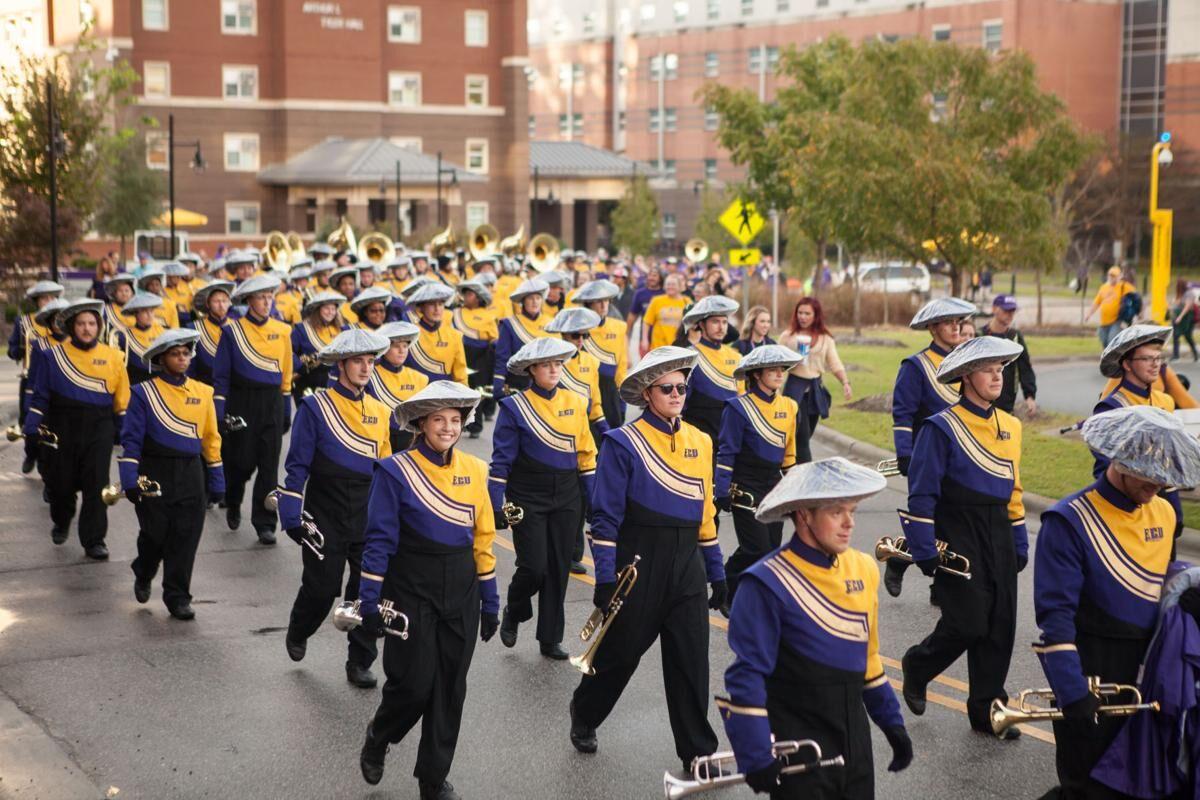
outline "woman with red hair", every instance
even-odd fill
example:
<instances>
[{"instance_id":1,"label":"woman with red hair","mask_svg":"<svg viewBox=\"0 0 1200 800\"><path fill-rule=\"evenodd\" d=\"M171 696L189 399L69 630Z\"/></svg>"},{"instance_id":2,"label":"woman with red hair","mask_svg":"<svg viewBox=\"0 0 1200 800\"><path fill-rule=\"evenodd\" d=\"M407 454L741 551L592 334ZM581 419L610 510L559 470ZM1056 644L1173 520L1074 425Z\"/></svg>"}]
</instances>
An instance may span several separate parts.
<instances>
[{"instance_id":1,"label":"woman with red hair","mask_svg":"<svg viewBox=\"0 0 1200 800\"><path fill-rule=\"evenodd\" d=\"M831 372L841 384L844 398L848 401L852 398L851 386L844 367L838 355L834 338L826 326L820 301L814 297L802 297L797 303L791 317L788 329L780 336L780 343L800 353L806 359L791 369L784 390L785 395L795 400L798 406L796 438L796 455L798 464L812 461L810 438L820 419L828 417L831 395L822 382L823 373Z\"/></svg>"}]
</instances>

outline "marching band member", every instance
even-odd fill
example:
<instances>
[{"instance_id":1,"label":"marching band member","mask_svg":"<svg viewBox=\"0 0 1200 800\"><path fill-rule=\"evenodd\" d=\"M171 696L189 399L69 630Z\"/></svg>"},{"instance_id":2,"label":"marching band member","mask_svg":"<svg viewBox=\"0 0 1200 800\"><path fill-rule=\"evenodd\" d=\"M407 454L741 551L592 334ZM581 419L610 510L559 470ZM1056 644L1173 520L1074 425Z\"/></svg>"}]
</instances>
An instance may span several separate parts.
<instances>
[{"instance_id":1,"label":"marching band member","mask_svg":"<svg viewBox=\"0 0 1200 800\"><path fill-rule=\"evenodd\" d=\"M511 294L522 284L522 279L519 274L520 266L517 260L506 258L501 261L500 268L501 272L493 289L494 304L496 309L508 310L511 306Z\"/></svg>"},{"instance_id":2,"label":"marching band member","mask_svg":"<svg viewBox=\"0 0 1200 800\"><path fill-rule=\"evenodd\" d=\"M618 387L623 380L628 367L628 328L623 320L609 315L610 304L620 293L619 287L607 280L592 280L580 288L575 295L575 302L599 315L600 323L585 340L583 349L598 359L600 366L600 388L602 408L609 427L617 427L624 423L624 407L620 400Z\"/></svg>"},{"instance_id":3,"label":"marching band member","mask_svg":"<svg viewBox=\"0 0 1200 800\"><path fill-rule=\"evenodd\" d=\"M339 293L328 291L318 291L302 307L300 324L293 327L291 333L291 343L296 371L293 387L293 398L298 404L304 395L326 387L330 382L330 367L322 363L318 355L319 351L331 343L342 329L341 318L338 309L344 299Z\"/></svg>"},{"instance_id":4,"label":"marching band member","mask_svg":"<svg viewBox=\"0 0 1200 800\"><path fill-rule=\"evenodd\" d=\"M125 320L125 327L114 332L114 337L110 343L121 351L125 360L130 384L134 385L151 378L151 366L147 356L148 351L158 337L166 330L159 320L163 301L159 296L149 293L140 293L129 300L120 311Z\"/></svg>"},{"instance_id":5,"label":"marching band member","mask_svg":"<svg viewBox=\"0 0 1200 800\"><path fill-rule=\"evenodd\" d=\"M567 279L565 274L556 270L550 270L540 275L541 280L545 282L548 288L542 312L544 316L551 318L565 307L565 290Z\"/></svg>"},{"instance_id":6,"label":"marching band member","mask_svg":"<svg viewBox=\"0 0 1200 800\"><path fill-rule=\"evenodd\" d=\"M347 326L352 325L358 321L357 317L349 307L349 301L353 300L357 292L358 270L354 265L338 267L330 273L329 280L332 290L342 295L346 302L339 308L343 324Z\"/></svg>"},{"instance_id":7,"label":"marching band member","mask_svg":"<svg viewBox=\"0 0 1200 800\"><path fill-rule=\"evenodd\" d=\"M204 276L207 269L199 255L190 251L186 251L177 255L176 260L186 268L186 274L182 278L183 291L188 299L186 308L194 307L194 295L207 281Z\"/></svg>"},{"instance_id":8,"label":"marching band member","mask_svg":"<svg viewBox=\"0 0 1200 800\"><path fill-rule=\"evenodd\" d=\"M364 288L348 303L351 312L357 321L350 326L371 331L378 329L387 319L389 306L393 296L385 289L378 287L372 286Z\"/></svg>"},{"instance_id":9,"label":"marching band member","mask_svg":"<svg viewBox=\"0 0 1200 800\"><path fill-rule=\"evenodd\" d=\"M75 493L82 493L78 535L88 558L106 560L107 511L99 493L108 482L110 460L114 442L129 401L130 389L121 353L99 341L103 303L95 300L75 300L58 313L54 323L69 339L46 350L35 371L29 409L24 422L24 435L37 441L39 426L44 426L57 437L57 448L48 453L45 476L49 494L54 544L65 543L76 507Z\"/></svg>"},{"instance_id":10,"label":"marching band member","mask_svg":"<svg viewBox=\"0 0 1200 800\"><path fill-rule=\"evenodd\" d=\"M190 326L199 334L199 344L192 359L189 370L189 376L211 386L213 382L213 368L222 331L227 319L231 305L230 294L235 287L232 282L216 280L198 288L193 297L193 309L197 313Z\"/></svg>"},{"instance_id":11,"label":"marching band member","mask_svg":"<svg viewBox=\"0 0 1200 800\"><path fill-rule=\"evenodd\" d=\"M410 348L408 356L408 365L425 375L431 383L440 380L450 380L467 385L467 366L462 334L445 322L445 306L455 295L455 290L437 281L431 281L418 289L410 295L407 302L418 314L419 337Z\"/></svg>"},{"instance_id":12,"label":"marching band member","mask_svg":"<svg viewBox=\"0 0 1200 800\"><path fill-rule=\"evenodd\" d=\"M190 310L193 293L186 279L190 274L188 267L177 261L163 264L164 283L161 296L165 304L171 304L175 311L176 317L180 325L186 326L191 320Z\"/></svg>"},{"instance_id":13,"label":"marching band member","mask_svg":"<svg viewBox=\"0 0 1200 800\"><path fill-rule=\"evenodd\" d=\"M225 269L231 276L233 281L239 285L254 276L258 265L258 254L248 249L235 250L227 254L224 264Z\"/></svg>"},{"instance_id":14,"label":"marching band member","mask_svg":"<svg viewBox=\"0 0 1200 800\"><path fill-rule=\"evenodd\" d=\"M620 389L624 402L647 409L638 420L608 431L600 455L592 501L592 550L596 575L594 602L598 608L607 608L615 590L617 569L639 555L638 578L625 602L628 610L615 619L594 661L595 674L583 676L570 705L572 746L589 754L597 749L596 728L607 718L647 649L660 638L665 690L677 755L685 765L714 751L718 741L707 719L709 689L708 658L709 623L707 609L718 609L726 600L723 562L713 521L711 444L705 434L679 418L687 390L687 378L698 357L693 350L665 347L651 351L630 371ZM706 597L706 581L712 585L712 597Z\"/></svg>"},{"instance_id":15,"label":"marching band member","mask_svg":"<svg viewBox=\"0 0 1200 800\"><path fill-rule=\"evenodd\" d=\"M700 338L692 348L698 352L697 369L692 373L683 418L709 436L713 443L715 461L716 445L719 439L721 421L726 402L739 394L739 385L733 376L742 357L738 351L723 341L728 330L728 317L739 309L737 302L720 295L710 295L697 302L683 317L683 329L700 331Z\"/></svg>"},{"instance_id":16,"label":"marching band member","mask_svg":"<svg viewBox=\"0 0 1200 800\"><path fill-rule=\"evenodd\" d=\"M510 648L516 644L519 624L533 618L533 594L538 594L537 636L542 656L564 661L569 655L561 646L564 628L564 603L573 547L584 508L584 496L590 496L596 465L596 447L587 419L587 400L559 386L566 361L576 354L576 347L562 340L539 338L522 347L508 362L509 373L530 375L531 388L501 399L493 440L493 452L488 485L497 530L509 527L502 509L505 499L524 510L524 519L513 526L513 540L516 551L516 569L508 589L500 627L501 643Z\"/></svg>"},{"instance_id":17,"label":"marching band member","mask_svg":"<svg viewBox=\"0 0 1200 800\"><path fill-rule=\"evenodd\" d=\"M994 699L1007 700L1004 684L1011 658L1016 624L1017 575L1027 564L1028 546L1019 467L1022 433L1021 422L993 405L1003 388L1003 368L1023 352L1018 344L995 337L978 337L962 344L942 360L935 377L944 386L961 381L962 395L956 403L926 420L912 453L908 509L899 513L913 562L932 580L942 615L931 635L909 649L903 659L904 699L914 714L924 714L926 685L967 652L970 689L966 706L971 728L991 734L989 707ZM939 571L938 540L970 561L972 578L968 580ZM1009 728L1004 739L1019 737L1018 728Z\"/></svg>"},{"instance_id":18,"label":"marching band member","mask_svg":"<svg viewBox=\"0 0 1200 800\"><path fill-rule=\"evenodd\" d=\"M878 569L873 558L850 547L857 505L887 487L886 479L875 471L837 457L797 466L760 501L757 519L772 526L790 518L796 529L791 541L745 571L730 616L728 639L736 659L724 675L729 698L716 701L740 770L755 793L770 793L772 798L874 798L873 748L867 717L881 729L893 751L888 771L899 772L911 763L913 751L897 699L887 679L879 652L878 619ZM845 754L846 766L780 776L784 763L771 752L775 740L814 740L825 753Z\"/></svg>"},{"instance_id":19,"label":"marching band member","mask_svg":"<svg viewBox=\"0 0 1200 800\"><path fill-rule=\"evenodd\" d=\"M56 325L57 314L70 304L62 298L54 298L37 310L34 315L34 322L49 332L44 338L34 338L30 340L33 346L31 350L27 382L27 388L19 402L27 407L32 395L33 376L45 354L49 349L65 341L68 337ZM42 484L42 494L43 502L50 503L46 479L48 458L52 453L51 448L39 447L36 440L31 447L26 436L26 459L31 458L28 454L32 451L33 464L26 468L26 461L22 465L23 475L33 470L31 466L36 465ZM22 414L20 424L24 425L26 415Z\"/></svg>"},{"instance_id":20,"label":"marching band member","mask_svg":"<svg viewBox=\"0 0 1200 800\"><path fill-rule=\"evenodd\" d=\"M468 370L468 387L478 389L488 386L495 371L495 344L498 334L496 310L491 306L492 296L487 287L478 278L458 283L457 290L463 303L452 311L452 325L462 336ZM495 399L484 398L481 403L480 412L467 428L470 438L478 438L483 426L483 418L495 412Z\"/></svg>"},{"instance_id":21,"label":"marching band member","mask_svg":"<svg viewBox=\"0 0 1200 800\"><path fill-rule=\"evenodd\" d=\"M415 771L422 800L455 800L459 797L447 779L455 752L466 693L466 679L475 647L475 635L487 643L499 627L493 541L495 536L493 514L487 490L487 464L456 448L465 421L479 401L479 393L454 382L436 381L401 404L397 411L399 423L418 434L412 448L377 462L371 486L359 598L364 629L381 636L384 624L377 605L385 598L408 616L408 641L387 637L383 657L386 680L378 710L368 728L359 760L364 780L373 785L381 781L388 744L399 742L420 719L422 727Z\"/></svg>"},{"instance_id":22,"label":"marching band member","mask_svg":"<svg viewBox=\"0 0 1200 800\"><path fill-rule=\"evenodd\" d=\"M902 360L893 391L893 438L900 474L907 476L916 437L925 421L958 401L959 391L956 385L944 385L936 379L937 371L945 357L962 342L961 323L976 312L974 305L958 298L949 297L930 300L914 315L909 327L914 330L926 329L931 337L930 346ZM901 592L904 573L909 564L898 559L892 559L887 562L883 579L884 587L892 597L898 597Z\"/></svg>"},{"instance_id":23,"label":"marching band member","mask_svg":"<svg viewBox=\"0 0 1200 800\"><path fill-rule=\"evenodd\" d=\"M600 324L598 314L587 309L575 307L562 310L543 328L545 333L558 333L567 342L576 347L576 352L566 360L561 378L561 385L582 397L586 403L586 415L595 439L599 440L610 427L604 415L600 390L600 366L597 358L583 349L593 330Z\"/></svg>"},{"instance_id":24,"label":"marching band member","mask_svg":"<svg viewBox=\"0 0 1200 800\"><path fill-rule=\"evenodd\" d=\"M137 556L131 564L136 602L145 603L149 600L152 582L161 562L163 569L163 601L171 616L180 620L193 620L190 587L195 556L203 529L207 503L219 501L224 491L221 446L211 387L186 377L200 335L194 330L174 329L161 333L144 354L156 376L133 387L121 432L122 455L118 460L121 487L134 506L138 521ZM161 496L146 497L137 483L142 476L159 484Z\"/></svg>"},{"instance_id":25,"label":"marching band member","mask_svg":"<svg viewBox=\"0 0 1200 800\"><path fill-rule=\"evenodd\" d=\"M28 402L31 391L29 379L32 355L39 340L43 340L52 333L49 327L39 324L36 319L40 310L62 295L64 287L55 281L39 281L26 290L26 298L33 303L34 309L20 317L14 326L8 344L8 357L21 365L18 389L18 421L23 423L28 409ZM37 459L37 442L27 438L24 444L24 458L21 471L26 474L32 471Z\"/></svg>"},{"instance_id":26,"label":"marching band member","mask_svg":"<svg viewBox=\"0 0 1200 800\"><path fill-rule=\"evenodd\" d=\"M493 395L498 399L504 396L506 389L512 391L527 388L528 378L509 374L505 368L510 357L523 346L544 333L544 327L550 319L543 314L543 305L550 287L541 278L535 277L521 283L509 296L514 308L514 313L499 320L495 352L495 374L493 378Z\"/></svg>"},{"instance_id":27,"label":"marching band member","mask_svg":"<svg viewBox=\"0 0 1200 800\"><path fill-rule=\"evenodd\" d=\"M390 346L376 362L367 390L374 397L383 403L393 412L401 403L428 385L428 378L422 373L406 365L407 356L412 343L419 335L420 330L417 325L403 320L387 323L375 332L389 340ZM400 427L395 415L390 413L390 434L391 451L395 454L409 448L413 437L411 432Z\"/></svg>"},{"instance_id":28,"label":"marching band member","mask_svg":"<svg viewBox=\"0 0 1200 800\"><path fill-rule=\"evenodd\" d=\"M779 546L782 540L782 522L766 523L759 520L753 508L735 507L730 489L735 477L740 491L749 492L759 503L780 481L781 473L791 469L796 462L795 419L798 413L796 401L781 392L790 369L802 360L801 355L781 345L763 344L742 357L733 375L735 380L746 382L747 392L727 401L721 418L714 493L717 508L732 513L738 546L725 564L726 578L731 598L735 596L739 578L744 571Z\"/></svg>"},{"instance_id":29,"label":"marching band member","mask_svg":"<svg viewBox=\"0 0 1200 800\"><path fill-rule=\"evenodd\" d=\"M388 277L380 282L383 288L387 289L392 293L394 300L399 298L401 293L411 280L410 270L411 266L411 258L406 255L398 255L389 262L386 267Z\"/></svg>"},{"instance_id":30,"label":"marching band member","mask_svg":"<svg viewBox=\"0 0 1200 800\"><path fill-rule=\"evenodd\" d=\"M297 544L303 544L302 511L307 511L324 537L323 560L307 547L301 547L303 570L300 588L292 607L285 643L289 658L298 662L305 657L307 639L317 632L342 590L342 579L347 563L350 571L345 584L345 600L357 600L367 509L367 499L375 460L392 454L388 433L389 407L365 393L377 357L388 348L388 340L374 332L349 328L318 353L323 364L336 365L338 379L327 389L302 399L297 410L285 465L286 477L278 492L280 525ZM347 681L361 688L374 688L377 680L369 669L377 655L376 638L359 627L348 632Z\"/></svg>"},{"instance_id":31,"label":"marching band member","mask_svg":"<svg viewBox=\"0 0 1200 800\"><path fill-rule=\"evenodd\" d=\"M333 291L329 279L330 275L336 268L336 264L326 258L321 258L309 247L309 251L317 260L312 266L310 276L312 283L305 294L310 297L316 293Z\"/></svg>"},{"instance_id":32,"label":"marching band member","mask_svg":"<svg viewBox=\"0 0 1200 800\"><path fill-rule=\"evenodd\" d=\"M104 307L103 313L101 338L108 340L113 332L121 330L125 327L125 321L121 316L121 309L135 295L135 288L136 276L131 273L119 273L105 279L105 294L108 299Z\"/></svg>"},{"instance_id":33,"label":"marching band member","mask_svg":"<svg viewBox=\"0 0 1200 800\"><path fill-rule=\"evenodd\" d=\"M1083 437L1091 449L1106 459L1106 468L1093 484L1059 501L1043 514L1034 567L1034 605L1042 641L1034 647L1064 719L1053 723L1060 798L1124 798L1091 778L1092 769L1125 724L1124 718L1096 715L1103 701L1088 688L1088 677L1098 676L1102 682L1136 685L1140 668L1156 627L1163 584L1172 553L1177 511L1159 495L1166 486L1200 486L1200 442L1186 433L1181 422L1163 410L1139 403L1093 416L1083 424Z\"/></svg>"},{"instance_id":34,"label":"marching band member","mask_svg":"<svg viewBox=\"0 0 1200 800\"><path fill-rule=\"evenodd\" d=\"M298 325L302 320L301 312L307 296L306 288L311 276L311 258L303 257L292 264L288 273L287 282L275 296L275 307L281 319L289 325Z\"/></svg>"},{"instance_id":35,"label":"marching band member","mask_svg":"<svg viewBox=\"0 0 1200 800\"><path fill-rule=\"evenodd\" d=\"M358 278L360 290L375 287L378 276L375 265L369 262L355 264L358 271Z\"/></svg>"},{"instance_id":36,"label":"marching band member","mask_svg":"<svg viewBox=\"0 0 1200 800\"><path fill-rule=\"evenodd\" d=\"M279 281L271 276L258 276L244 281L232 294L231 301L247 303L246 315L226 323L220 340L213 370L216 412L218 419L223 426L226 413L247 423L242 430L223 430L222 450L226 481L226 515L229 529L239 528L246 483L257 472L252 493L251 521L261 544L275 544L276 515L264 506L267 495L273 490L277 476L282 437L290 425L289 397L293 379L293 359L290 343L290 330L286 324L270 316L274 291Z\"/></svg>"},{"instance_id":37,"label":"marching band member","mask_svg":"<svg viewBox=\"0 0 1200 800\"><path fill-rule=\"evenodd\" d=\"M165 274L162 268L157 266L152 266L145 269L137 279L137 287L140 292L154 295L160 298L164 298L164 286ZM164 329L179 327L179 319L177 311L173 303L162 303L153 315Z\"/></svg>"}]
</instances>

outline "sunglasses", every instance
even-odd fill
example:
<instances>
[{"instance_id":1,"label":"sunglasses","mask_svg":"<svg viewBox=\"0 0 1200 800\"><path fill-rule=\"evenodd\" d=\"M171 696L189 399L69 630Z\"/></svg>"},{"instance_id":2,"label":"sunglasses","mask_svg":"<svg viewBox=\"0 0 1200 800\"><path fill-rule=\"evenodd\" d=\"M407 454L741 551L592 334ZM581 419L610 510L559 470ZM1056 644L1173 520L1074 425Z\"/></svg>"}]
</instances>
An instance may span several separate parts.
<instances>
[{"instance_id":1,"label":"sunglasses","mask_svg":"<svg viewBox=\"0 0 1200 800\"><path fill-rule=\"evenodd\" d=\"M656 388L663 396L669 396L676 393L682 396L686 394L687 390L687 383L680 383L678 384L652 384L652 388Z\"/></svg>"},{"instance_id":2,"label":"sunglasses","mask_svg":"<svg viewBox=\"0 0 1200 800\"><path fill-rule=\"evenodd\" d=\"M567 333L564 338L573 339L577 339L581 340L590 338L590 334L586 333Z\"/></svg>"}]
</instances>

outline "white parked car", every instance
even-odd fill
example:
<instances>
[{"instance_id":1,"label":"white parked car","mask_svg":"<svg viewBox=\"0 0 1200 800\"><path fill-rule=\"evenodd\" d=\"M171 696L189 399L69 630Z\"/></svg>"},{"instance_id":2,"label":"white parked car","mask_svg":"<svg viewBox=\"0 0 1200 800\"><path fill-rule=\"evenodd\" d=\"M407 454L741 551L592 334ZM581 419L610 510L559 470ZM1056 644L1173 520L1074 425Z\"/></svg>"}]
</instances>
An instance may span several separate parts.
<instances>
[{"instance_id":1,"label":"white parked car","mask_svg":"<svg viewBox=\"0 0 1200 800\"><path fill-rule=\"evenodd\" d=\"M888 262L884 264L862 264L861 286L864 291L883 292L890 294L917 294L924 300L929 297L931 289L931 280L929 270L923 265L898 262Z\"/></svg>"}]
</instances>

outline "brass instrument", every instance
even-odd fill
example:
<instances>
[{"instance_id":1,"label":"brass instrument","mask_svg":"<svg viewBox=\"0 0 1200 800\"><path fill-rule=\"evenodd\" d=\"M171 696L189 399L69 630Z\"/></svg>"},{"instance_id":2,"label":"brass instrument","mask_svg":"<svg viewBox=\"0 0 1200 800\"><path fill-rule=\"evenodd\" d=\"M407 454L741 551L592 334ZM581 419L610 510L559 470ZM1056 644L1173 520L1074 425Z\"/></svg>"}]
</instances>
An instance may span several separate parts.
<instances>
[{"instance_id":1,"label":"brass instrument","mask_svg":"<svg viewBox=\"0 0 1200 800\"><path fill-rule=\"evenodd\" d=\"M524 225L522 224L516 233L502 239L498 242L497 247L498 251L507 258L511 258L524 251L525 247Z\"/></svg>"},{"instance_id":2,"label":"brass instrument","mask_svg":"<svg viewBox=\"0 0 1200 800\"><path fill-rule=\"evenodd\" d=\"M284 233L276 230L268 233L263 249L263 255L264 263L269 269L286 272L290 269L292 254L287 237Z\"/></svg>"},{"instance_id":3,"label":"brass instrument","mask_svg":"<svg viewBox=\"0 0 1200 800\"><path fill-rule=\"evenodd\" d=\"M359 241L356 253L359 264L370 264L379 269L385 268L396 256L396 246L390 238L383 233L373 232L367 234Z\"/></svg>"},{"instance_id":4,"label":"brass instrument","mask_svg":"<svg viewBox=\"0 0 1200 800\"><path fill-rule=\"evenodd\" d=\"M510 526L518 524L523 521L524 515L524 509L511 502L507 502L502 505L501 510L504 516L505 520Z\"/></svg>"},{"instance_id":5,"label":"brass instrument","mask_svg":"<svg viewBox=\"0 0 1200 800\"><path fill-rule=\"evenodd\" d=\"M301 544L306 547L320 560L324 560L322 549L325 543L324 536L320 531L310 513L302 510L301 515L301 526L303 533L301 540ZM268 493L263 502L263 506L270 511L278 511L279 490L277 489Z\"/></svg>"},{"instance_id":6,"label":"brass instrument","mask_svg":"<svg viewBox=\"0 0 1200 800\"><path fill-rule=\"evenodd\" d=\"M468 246L471 257L476 261L493 256L498 252L498 245L500 238L499 231L492 225L486 223L476 227L472 233Z\"/></svg>"},{"instance_id":7,"label":"brass instrument","mask_svg":"<svg viewBox=\"0 0 1200 800\"><path fill-rule=\"evenodd\" d=\"M223 418L223 422L228 432L235 432L243 430L247 427L247 423L243 417L231 415L227 413Z\"/></svg>"},{"instance_id":8,"label":"brass instrument","mask_svg":"<svg viewBox=\"0 0 1200 800\"><path fill-rule=\"evenodd\" d=\"M59 441L58 436L45 425L39 425L37 429L38 435L38 443L52 449L57 449ZM5 435L8 441L13 442L23 439L26 436L18 425L11 425L5 431Z\"/></svg>"},{"instance_id":9,"label":"brass instrument","mask_svg":"<svg viewBox=\"0 0 1200 800\"><path fill-rule=\"evenodd\" d=\"M640 555L635 555L632 561L618 572L617 579L612 598L605 609L594 608L580 632L580 639L586 643L591 638L591 643L582 655L569 658L570 664L587 675L595 675L595 670L593 664L596 653L606 634L633 588L638 576L637 564L640 560Z\"/></svg>"},{"instance_id":10,"label":"brass instrument","mask_svg":"<svg viewBox=\"0 0 1200 800\"><path fill-rule=\"evenodd\" d=\"M446 229L432 238L426 248L430 255L431 259L436 260L440 257L448 254L454 256L456 244L453 234L452 224L448 224Z\"/></svg>"},{"instance_id":11,"label":"brass instrument","mask_svg":"<svg viewBox=\"0 0 1200 800\"><path fill-rule=\"evenodd\" d=\"M745 776L737 771L734 753L723 751L695 758L692 763L691 779L680 779L668 772L664 773L663 783L664 797L668 800L675 800L698 793L738 785L745 781ZM844 766L846 760L841 755L826 759L819 744L813 740L795 740L772 743L772 755L787 762L780 771L781 775L804 773L827 767ZM799 753L804 753L809 757L798 763L788 763L788 758Z\"/></svg>"},{"instance_id":12,"label":"brass instrument","mask_svg":"<svg viewBox=\"0 0 1200 800\"><path fill-rule=\"evenodd\" d=\"M550 234L542 233L535 236L531 239L526 249L527 264L540 274L554 269L560 261L561 253L557 239Z\"/></svg>"},{"instance_id":13,"label":"brass instrument","mask_svg":"<svg viewBox=\"0 0 1200 800\"><path fill-rule=\"evenodd\" d=\"M965 557L948 550L948 543L940 540L935 542L940 562L938 569L947 573L967 580L971 580L970 561ZM894 539L885 536L878 541L875 548L875 558L882 562L895 558L912 564L913 560L908 548L905 537L898 537Z\"/></svg>"},{"instance_id":14,"label":"brass instrument","mask_svg":"<svg viewBox=\"0 0 1200 800\"><path fill-rule=\"evenodd\" d=\"M1028 702L1029 698L1039 698L1047 702L1055 702L1053 690L1047 688L1025 690L1019 692L1013 705L1009 706L997 698L992 703L989 714L993 732L999 737L1012 725L1040 721L1056 721L1064 718L1063 709L1036 705ZM1115 698L1127 694L1132 702L1125 704L1101 705L1097 713L1104 716L1131 716L1142 711L1159 712L1160 704L1156 701L1144 702L1138 687L1130 685L1102 683L1098 676L1088 676L1089 691L1098 698Z\"/></svg>"},{"instance_id":15,"label":"brass instrument","mask_svg":"<svg viewBox=\"0 0 1200 800\"><path fill-rule=\"evenodd\" d=\"M896 476L901 474L899 468L898 459L894 458L879 461L876 466L876 470L882 475L886 477Z\"/></svg>"},{"instance_id":16,"label":"brass instrument","mask_svg":"<svg viewBox=\"0 0 1200 800\"><path fill-rule=\"evenodd\" d=\"M292 262L306 255L306 250L303 241L298 233L294 231L288 231L285 235L286 242L290 251Z\"/></svg>"},{"instance_id":17,"label":"brass instrument","mask_svg":"<svg viewBox=\"0 0 1200 800\"><path fill-rule=\"evenodd\" d=\"M136 486L141 492L143 497L151 498L160 497L162 493L161 484L144 476L138 475ZM120 482L114 482L104 487L101 491L101 499L105 505L112 506L125 496Z\"/></svg>"},{"instance_id":18,"label":"brass instrument","mask_svg":"<svg viewBox=\"0 0 1200 800\"><path fill-rule=\"evenodd\" d=\"M384 633L404 640L408 638L409 619L404 613L396 610L392 600L382 600L378 606L380 614L385 624ZM333 624L340 631L347 632L362 625L361 600L342 601L335 609L333 617ZM392 627L395 621L402 622L402 627L398 628Z\"/></svg>"},{"instance_id":19,"label":"brass instrument","mask_svg":"<svg viewBox=\"0 0 1200 800\"><path fill-rule=\"evenodd\" d=\"M736 508L753 512L757 512L757 501L750 492L740 489L737 483L731 483L729 488L732 508Z\"/></svg>"},{"instance_id":20,"label":"brass instrument","mask_svg":"<svg viewBox=\"0 0 1200 800\"><path fill-rule=\"evenodd\" d=\"M698 238L694 238L687 241L684 248L684 252L685 258L690 264L695 265L704 262L707 258L709 254L709 248L707 244L703 239Z\"/></svg>"},{"instance_id":21,"label":"brass instrument","mask_svg":"<svg viewBox=\"0 0 1200 800\"><path fill-rule=\"evenodd\" d=\"M108 335L106 343L111 347L122 352L124 366L128 366L129 354L129 341L131 334L127 331L123 331L115 326L113 326Z\"/></svg>"},{"instance_id":22,"label":"brass instrument","mask_svg":"<svg viewBox=\"0 0 1200 800\"><path fill-rule=\"evenodd\" d=\"M352 227L345 217L341 217L339 226L327 237L326 243L337 251L352 253L357 253L357 241Z\"/></svg>"},{"instance_id":23,"label":"brass instrument","mask_svg":"<svg viewBox=\"0 0 1200 800\"><path fill-rule=\"evenodd\" d=\"M316 352L309 354L302 354L300 357L301 366L306 370L311 370L321 365L320 355Z\"/></svg>"}]
</instances>

